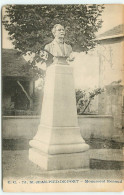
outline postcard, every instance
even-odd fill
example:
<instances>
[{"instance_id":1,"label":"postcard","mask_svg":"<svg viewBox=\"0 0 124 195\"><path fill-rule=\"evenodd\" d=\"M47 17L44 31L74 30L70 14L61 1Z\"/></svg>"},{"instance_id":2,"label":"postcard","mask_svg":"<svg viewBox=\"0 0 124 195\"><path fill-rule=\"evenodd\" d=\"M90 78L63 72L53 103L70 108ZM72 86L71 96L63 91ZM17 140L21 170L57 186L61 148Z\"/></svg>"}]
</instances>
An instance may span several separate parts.
<instances>
[{"instance_id":1,"label":"postcard","mask_svg":"<svg viewBox=\"0 0 124 195\"><path fill-rule=\"evenodd\" d=\"M124 39L124 6L120 4L26 4L9 4L2 7L2 96L2 164L3 192L120 192L124 190L124 159L123 155L124 143Z\"/></svg>"}]
</instances>

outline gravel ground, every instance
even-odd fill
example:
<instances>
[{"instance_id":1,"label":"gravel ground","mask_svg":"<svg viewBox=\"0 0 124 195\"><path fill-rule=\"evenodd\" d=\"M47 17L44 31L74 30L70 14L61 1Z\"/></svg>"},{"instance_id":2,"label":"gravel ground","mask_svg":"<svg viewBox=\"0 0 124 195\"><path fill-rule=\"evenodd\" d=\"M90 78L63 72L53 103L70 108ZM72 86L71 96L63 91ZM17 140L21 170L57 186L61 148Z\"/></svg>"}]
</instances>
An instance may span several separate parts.
<instances>
[{"instance_id":1,"label":"gravel ground","mask_svg":"<svg viewBox=\"0 0 124 195\"><path fill-rule=\"evenodd\" d=\"M20 150L10 151L6 150L4 151L3 152L3 178L6 179L20 179L27 180L56 179L106 179L122 179L123 177L123 170L103 170L91 169L85 170L81 169L75 170L74 169L70 170L65 170L57 171L59 170L53 171L45 171L41 170L41 168L30 161L29 162L28 155L28 150ZM90 150L90 158L96 158L100 157L103 160L113 160L118 161L118 160L122 161L122 150L114 150L101 149L97 150Z\"/></svg>"}]
</instances>

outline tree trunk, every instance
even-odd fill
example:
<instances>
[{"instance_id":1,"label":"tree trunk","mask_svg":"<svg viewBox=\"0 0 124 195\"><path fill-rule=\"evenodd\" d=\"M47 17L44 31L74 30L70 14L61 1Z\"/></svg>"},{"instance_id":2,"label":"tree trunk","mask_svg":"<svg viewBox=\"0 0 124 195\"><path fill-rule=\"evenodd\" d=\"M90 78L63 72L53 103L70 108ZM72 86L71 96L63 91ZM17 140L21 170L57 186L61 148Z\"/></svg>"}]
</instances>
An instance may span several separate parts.
<instances>
[{"instance_id":1,"label":"tree trunk","mask_svg":"<svg viewBox=\"0 0 124 195\"><path fill-rule=\"evenodd\" d=\"M80 114L83 114L85 112L89 105L91 101L91 98L88 103L84 109Z\"/></svg>"},{"instance_id":2,"label":"tree trunk","mask_svg":"<svg viewBox=\"0 0 124 195\"><path fill-rule=\"evenodd\" d=\"M30 103L30 109L33 109L33 101L26 91L22 85L18 80L17 82L18 84L21 88L24 93L28 99Z\"/></svg>"}]
</instances>

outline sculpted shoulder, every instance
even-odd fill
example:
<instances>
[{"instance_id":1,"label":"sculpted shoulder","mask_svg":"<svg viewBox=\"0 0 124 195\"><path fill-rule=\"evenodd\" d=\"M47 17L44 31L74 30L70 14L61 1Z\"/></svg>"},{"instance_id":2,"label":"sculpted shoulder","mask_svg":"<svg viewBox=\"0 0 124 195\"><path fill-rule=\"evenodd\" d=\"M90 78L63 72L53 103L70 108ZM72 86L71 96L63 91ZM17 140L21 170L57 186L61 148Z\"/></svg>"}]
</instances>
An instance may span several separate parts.
<instances>
[{"instance_id":1,"label":"sculpted shoulder","mask_svg":"<svg viewBox=\"0 0 124 195\"><path fill-rule=\"evenodd\" d=\"M51 47L53 47L53 42L50 43L46 45L45 45L44 49L49 52L50 52Z\"/></svg>"},{"instance_id":2,"label":"sculpted shoulder","mask_svg":"<svg viewBox=\"0 0 124 195\"><path fill-rule=\"evenodd\" d=\"M55 44L53 40L51 43L45 45L45 49L47 49L53 47L54 43ZM66 43L64 43L66 46L67 47L71 49L72 49L71 45L70 45Z\"/></svg>"},{"instance_id":3,"label":"sculpted shoulder","mask_svg":"<svg viewBox=\"0 0 124 195\"><path fill-rule=\"evenodd\" d=\"M64 42L63 47L62 48L57 41L53 40L53 41L45 46L44 49L45 50L50 53L54 56L70 56L71 52L72 54L72 49L71 45L69 45Z\"/></svg>"},{"instance_id":4,"label":"sculpted shoulder","mask_svg":"<svg viewBox=\"0 0 124 195\"><path fill-rule=\"evenodd\" d=\"M72 48L71 45L65 43L65 44L67 48L70 52L71 53L72 52Z\"/></svg>"}]
</instances>

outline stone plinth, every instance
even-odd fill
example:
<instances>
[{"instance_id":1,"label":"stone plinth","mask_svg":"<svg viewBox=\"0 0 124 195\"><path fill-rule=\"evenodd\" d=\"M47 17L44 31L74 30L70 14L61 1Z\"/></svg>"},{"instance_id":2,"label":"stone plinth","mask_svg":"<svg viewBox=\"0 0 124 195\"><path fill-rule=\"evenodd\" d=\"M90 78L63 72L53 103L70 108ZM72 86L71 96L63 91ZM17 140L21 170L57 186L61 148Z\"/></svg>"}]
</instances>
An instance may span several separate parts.
<instances>
[{"instance_id":1,"label":"stone plinth","mask_svg":"<svg viewBox=\"0 0 124 195\"><path fill-rule=\"evenodd\" d=\"M76 105L74 84L73 75L73 68L67 65L57 65L53 64L47 69L45 85L44 90L44 94L42 110L40 124L37 132L34 138L29 143L31 147L29 151L29 159L40 166L42 168L46 170L64 169L75 168L83 168L89 166L89 158L86 151L90 148L81 137L80 131L77 120L77 116Z\"/></svg>"}]
</instances>

